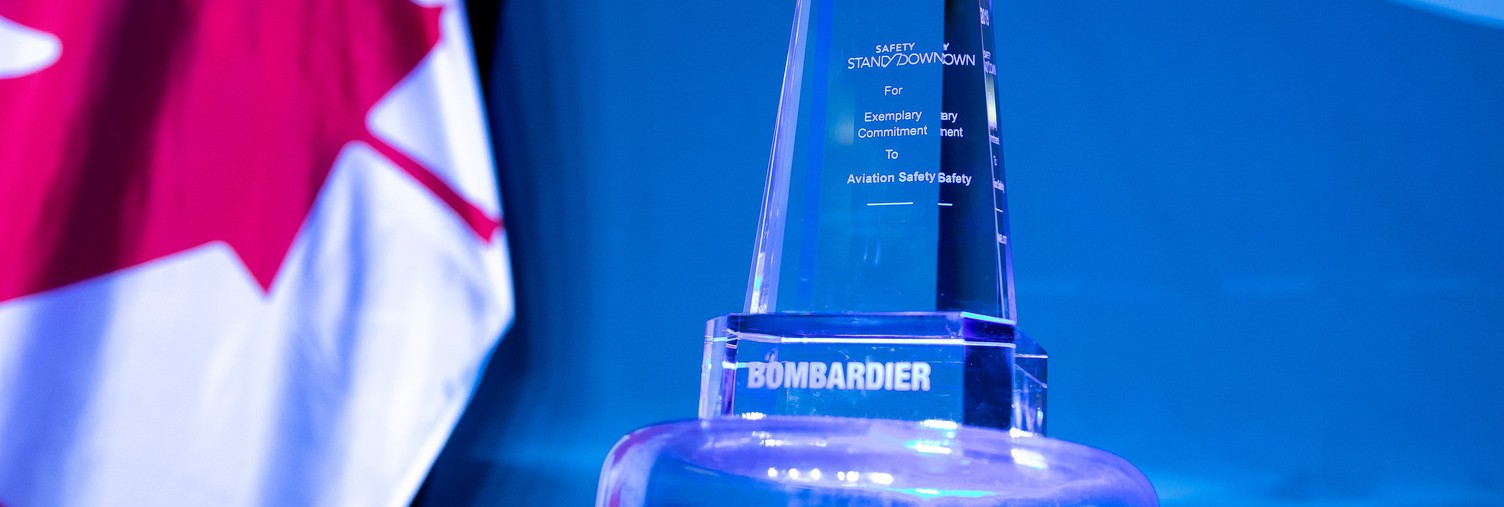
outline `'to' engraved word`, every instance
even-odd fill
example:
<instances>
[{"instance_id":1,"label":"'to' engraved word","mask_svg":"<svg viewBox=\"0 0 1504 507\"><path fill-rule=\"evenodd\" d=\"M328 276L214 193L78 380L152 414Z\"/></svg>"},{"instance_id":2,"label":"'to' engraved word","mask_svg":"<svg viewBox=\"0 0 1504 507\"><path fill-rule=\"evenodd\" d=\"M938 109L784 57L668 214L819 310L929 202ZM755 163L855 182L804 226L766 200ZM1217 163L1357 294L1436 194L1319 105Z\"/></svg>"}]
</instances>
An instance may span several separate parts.
<instances>
[{"instance_id":1,"label":"'to' engraved word","mask_svg":"<svg viewBox=\"0 0 1504 507\"><path fill-rule=\"evenodd\" d=\"M885 390L902 391L930 391L931 366L928 362L789 362L746 362L747 387L755 389L781 389Z\"/></svg>"}]
</instances>

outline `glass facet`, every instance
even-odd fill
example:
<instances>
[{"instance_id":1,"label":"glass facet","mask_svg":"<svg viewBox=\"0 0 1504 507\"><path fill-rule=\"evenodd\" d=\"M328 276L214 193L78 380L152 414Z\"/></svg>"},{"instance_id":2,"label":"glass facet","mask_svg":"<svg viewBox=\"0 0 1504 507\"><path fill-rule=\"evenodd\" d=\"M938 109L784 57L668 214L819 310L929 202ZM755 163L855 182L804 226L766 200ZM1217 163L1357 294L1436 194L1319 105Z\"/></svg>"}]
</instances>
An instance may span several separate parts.
<instances>
[{"instance_id":1,"label":"glass facet","mask_svg":"<svg viewBox=\"0 0 1504 507\"><path fill-rule=\"evenodd\" d=\"M807 0L800 2L788 62L745 312L750 313L789 312L885 312L956 311L1014 321L1013 291L1007 239L1006 186L1002 168L989 1Z\"/></svg>"}]
</instances>

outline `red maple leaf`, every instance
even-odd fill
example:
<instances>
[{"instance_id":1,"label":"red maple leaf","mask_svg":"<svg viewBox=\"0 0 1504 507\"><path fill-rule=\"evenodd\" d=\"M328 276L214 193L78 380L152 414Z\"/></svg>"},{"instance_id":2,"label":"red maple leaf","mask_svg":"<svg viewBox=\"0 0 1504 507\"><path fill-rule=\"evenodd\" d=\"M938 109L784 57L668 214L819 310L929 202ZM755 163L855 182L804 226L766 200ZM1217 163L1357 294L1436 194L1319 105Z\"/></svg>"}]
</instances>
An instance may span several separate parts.
<instances>
[{"instance_id":1,"label":"red maple leaf","mask_svg":"<svg viewBox=\"0 0 1504 507\"><path fill-rule=\"evenodd\" d=\"M269 288L343 146L352 141L366 142L428 188L486 241L500 223L470 203L430 171L373 135L365 123L370 109L433 49L440 37L439 8L418 7L407 0L102 0L17 2L0 0L0 15L60 38L63 52L55 64L33 74L0 81L0 302L55 288L217 241L229 244L263 288Z\"/></svg>"}]
</instances>

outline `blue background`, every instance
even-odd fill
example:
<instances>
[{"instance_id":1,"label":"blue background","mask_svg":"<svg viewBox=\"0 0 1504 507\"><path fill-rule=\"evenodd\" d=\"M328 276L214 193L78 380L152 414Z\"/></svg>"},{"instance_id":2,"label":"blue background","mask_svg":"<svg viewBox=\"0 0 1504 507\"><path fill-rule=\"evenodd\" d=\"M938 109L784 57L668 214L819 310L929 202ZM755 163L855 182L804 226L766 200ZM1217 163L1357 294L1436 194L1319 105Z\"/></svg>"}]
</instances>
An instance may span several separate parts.
<instances>
[{"instance_id":1,"label":"blue background","mask_svg":"<svg viewBox=\"0 0 1504 507\"><path fill-rule=\"evenodd\" d=\"M1021 326L1051 349L1051 434L1116 452L1144 468L1168 505L1504 505L1504 342L1498 321L1504 310L1504 44L1502 24L1382 1L1121 2L1055 1L997 3L1004 137ZM479 35L498 17L495 51L482 51L517 278L519 318L416 503L431 505L587 505L605 452L635 426L695 415L703 320L741 309L794 2L567 1L511 2L476 20Z\"/></svg>"}]
</instances>

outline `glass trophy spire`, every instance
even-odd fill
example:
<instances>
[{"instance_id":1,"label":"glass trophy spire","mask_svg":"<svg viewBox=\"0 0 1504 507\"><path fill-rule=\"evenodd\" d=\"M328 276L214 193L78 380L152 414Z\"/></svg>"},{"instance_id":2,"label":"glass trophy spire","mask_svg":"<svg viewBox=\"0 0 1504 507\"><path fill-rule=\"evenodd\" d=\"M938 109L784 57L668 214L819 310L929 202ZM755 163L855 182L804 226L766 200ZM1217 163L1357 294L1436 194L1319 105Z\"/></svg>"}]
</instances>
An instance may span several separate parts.
<instances>
[{"instance_id":1,"label":"glass trophy spire","mask_svg":"<svg viewBox=\"0 0 1504 507\"><path fill-rule=\"evenodd\" d=\"M991 23L990 0L800 0L791 40L745 310L713 320L708 325L700 415L763 413L951 421L1043 432L1045 352L1015 330L1015 317Z\"/></svg>"},{"instance_id":2,"label":"glass trophy spire","mask_svg":"<svg viewBox=\"0 0 1504 507\"><path fill-rule=\"evenodd\" d=\"M890 312L945 311L966 312L1012 321L1014 312L1007 225L1006 188L1002 166L989 2L885 0L865 1L816 0L801 2L791 43L745 312L752 313L791 312Z\"/></svg>"}]
</instances>

